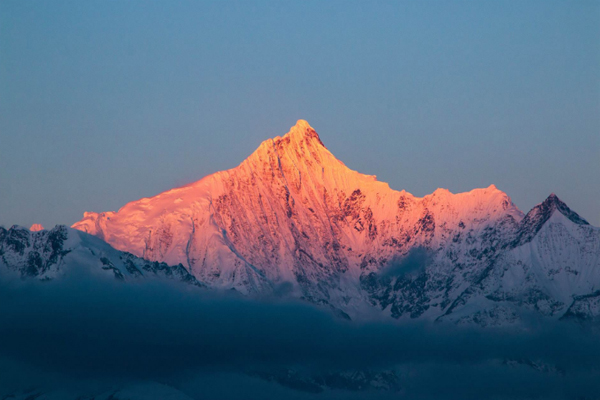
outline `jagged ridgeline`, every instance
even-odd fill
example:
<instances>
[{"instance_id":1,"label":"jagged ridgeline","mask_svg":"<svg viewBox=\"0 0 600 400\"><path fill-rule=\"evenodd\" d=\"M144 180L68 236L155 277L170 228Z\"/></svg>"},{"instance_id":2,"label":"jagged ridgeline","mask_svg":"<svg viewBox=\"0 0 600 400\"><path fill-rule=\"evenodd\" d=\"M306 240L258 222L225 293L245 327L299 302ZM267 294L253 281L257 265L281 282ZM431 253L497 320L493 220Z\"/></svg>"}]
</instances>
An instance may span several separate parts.
<instances>
[{"instance_id":1,"label":"jagged ridgeline","mask_svg":"<svg viewBox=\"0 0 600 400\"><path fill-rule=\"evenodd\" d=\"M264 141L255 152L235 168L210 175L194 183L126 204L118 212L88 213L72 227L102 239L117 249L151 261L182 266L200 282L214 288L233 289L245 294L266 294L286 288L290 295L333 308L353 318L366 313L383 313L395 318L416 318L449 320L487 325L519 321L524 313L533 313L553 318L594 318L598 313L600 278L600 229L591 226L553 195L525 215L512 203L509 196L494 186L465 193L453 194L442 188L420 199L406 192L393 190L374 176L364 175L350 169L334 157L308 122L300 120L286 135Z\"/></svg>"},{"instance_id":2,"label":"jagged ridgeline","mask_svg":"<svg viewBox=\"0 0 600 400\"><path fill-rule=\"evenodd\" d=\"M8 230L0 226L0 265L24 278L29 277L35 277L44 280L56 278L73 271L73 268L89 268L88 272L101 274L125 281L138 278L169 278L199 286L203 286L180 264L175 266L170 266L162 262L150 261L137 257L130 253L119 251L113 248L105 242L93 236L59 224L51 230L31 231L23 227L14 225Z\"/></svg>"}]
</instances>

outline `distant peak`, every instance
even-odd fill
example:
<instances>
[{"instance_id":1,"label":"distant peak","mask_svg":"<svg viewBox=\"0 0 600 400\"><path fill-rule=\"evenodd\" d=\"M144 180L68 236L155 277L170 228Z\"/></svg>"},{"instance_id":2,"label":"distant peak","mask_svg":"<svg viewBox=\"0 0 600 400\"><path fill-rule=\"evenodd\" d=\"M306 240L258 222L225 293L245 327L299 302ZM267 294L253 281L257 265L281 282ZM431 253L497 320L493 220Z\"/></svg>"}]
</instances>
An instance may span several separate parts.
<instances>
[{"instance_id":1,"label":"distant peak","mask_svg":"<svg viewBox=\"0 0 600 400\"><path fill-rule=\"evenodd\" d=\"M41 231L45 229L44 228L41 224L33 224L30 228L29 230L33 232Z\"/></svg>"}]
</instances>

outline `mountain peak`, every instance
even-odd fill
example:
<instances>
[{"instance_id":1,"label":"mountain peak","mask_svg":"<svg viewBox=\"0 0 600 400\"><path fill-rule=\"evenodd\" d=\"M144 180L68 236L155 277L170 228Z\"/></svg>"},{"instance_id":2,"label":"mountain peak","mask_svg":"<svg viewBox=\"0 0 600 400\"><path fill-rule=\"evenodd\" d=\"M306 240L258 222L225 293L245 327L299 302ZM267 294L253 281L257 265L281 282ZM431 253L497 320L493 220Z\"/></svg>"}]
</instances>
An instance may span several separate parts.
<instances>
[{"instance_id":1,"label":"mountain peak","mask_svg":"<svg viewBox=\"0 0 600 400\"><path fill-rule=\"evenodd\" d=\"M557 195L554 193L552 193L546 198L545 202L561 202Z\"/></svg>"},{"instance_id":2,"label":"mountain peak","mask_svg":"<svg viewBox=\"0 0 600 400\"><path fill-rule=\"evenodd\" d=\"M553 211L559 209L560 211L565 210L571 211L567 205L559 199L555 193L551 193L544 201L535 207L536 208Z\"/></svg>"},{"instance_id":3,"label":"mountain peak","mask_svg":"<svg viewBox=\"0 0 600 400\"><path fill-rule=\"evenodd\" d=\"M253 163L263 164L267 160L271 159L271 154L273 150L280 163L285 156L295 158L292 162L296 165L305 164L307 160L316 157L318 158L317 162L319 165L322 157L332 156L327 150L316 131L310 125L307 121L300 119L290 129L286 134L263 141L260 145L242 164ZM281 165L276 165L277 169L281 168Z\"/></svg>"},{"instance_id":4,"label":"mountain peak","mask_svg":"<svg viewBox=\"0 0 600 400\"><path fill-rule=\"evenodd\" d=\"M537 205L529 211L521 222L521 226L517 235L517 239L513 242L513 246L520 245L531 241L536 234L555 213L557 211L573 223L580 225L589 225L589 223L575 212L570 209L565 203L561 201L555 193L551 193L543 202Z\"/></svg>"},{"instance_id":5,"label":"mountain peak","mask_svg":"<svg viewBox=\"0 0 600 400\"><path fill-rule=\"evenodd\" d=\"M296 124L291 127L289 132L283 136L282 140L288 140L298 142L306 139L307 140L316 139L317 142L324 147L324 145L316 131L314 130L306 120L301 119L296 122Z\"/></svg>"},{"instance_id":6,"label":"mountain peak","mask_svg":"<svg viewBox=\"0 0 600 400\"><path fill-rule=\"evenodd\" d=\"M552 193L539 205L535 207L540 209L544 212L551 214L556 210L557 210L566 217L573 222L577 224L584 225L589 225L589 223L575 212L570 209L565 203L561 201L555 193Z\"/></svg>"},{"instance_id":7,"label":"mountain peak","mask_svg":"<svg viewBox=\"0 0 600 400\"><path fill-rule=\"evenodd\" d=\"M36 223L32 225L29 230L33 232L41 231L45 229L44 228L41 224L38 224Z\"/></svg>"},{"instance_id":8,"label":"mountain peak","mask_svg":"<svg viewBox=\"0 0 600 400\"><path fill-rule=\"evenodd\" d=\"M308 130L314 130L306 120L300 119L296 121L296 124L290 129L295 130L293 129Z\"/></svg>"}]
</instances>

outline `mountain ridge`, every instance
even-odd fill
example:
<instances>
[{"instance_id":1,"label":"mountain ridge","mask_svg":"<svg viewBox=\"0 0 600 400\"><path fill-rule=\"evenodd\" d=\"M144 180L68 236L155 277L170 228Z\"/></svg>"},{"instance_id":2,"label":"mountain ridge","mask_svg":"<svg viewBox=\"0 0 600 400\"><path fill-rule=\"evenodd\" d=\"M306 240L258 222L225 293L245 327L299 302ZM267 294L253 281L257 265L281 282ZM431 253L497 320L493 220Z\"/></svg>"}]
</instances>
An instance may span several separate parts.
<instances>
[{"instance_id":1,"label":"mountain ridge","mask_svg":"<svg viewBox=\"0 0 600 400\"><path fill-rule=\"evenodd\" d=\"M359 315L367 303L399 318L403 316L436 318L454 311L467 291L478 292L476 288L497 272L511 250L522 248L532 242L558 209L568 222L588 228L584 231L568 228L568 232L598 240L597 231L553 195L525 215L514 204L508 195L495 186L454 194L444 188L420 198L405 191L397 191L370 175L364 175L349 168L327 149L314 129L305 121L299 120L287 134L263 141L256 150L236 167L207 176L196 182L126 204L118 212L88 213L72 227L98 236L117 248L154 261L185 265L192 275L209 286L254 294L272 291L281 284L291 284L292 295L319 304L327 304L345 313ZM382 281L378 276L385 268L419 248L425 249L433 260L416 280L401 278ZM592 266L596 267L599 259L591 257Z\"/></svg>"},{"instance_id":2,"label":"mountain ridge","mask_svg":"<svg viewBox=\"0 0 600 400\"><path fill-rule=\"evenodd\" d=\"M49 280L59 278L65 274L72 273L74 269L87 268L93 273L100 273L104 271L105 275L122 281L126 281L149 277L173 279L200 287L205 287L202 283L198 282L181 264L173 266L157 262L151 262L137 257L130 253L118 251L105 242L91 235L59 224L50 230L30 230L21 226L14 225L8 229L0 227L0 267L4 268L17 274L22 278L35 278L41 280Z\"/></svg>"}]
</instances>

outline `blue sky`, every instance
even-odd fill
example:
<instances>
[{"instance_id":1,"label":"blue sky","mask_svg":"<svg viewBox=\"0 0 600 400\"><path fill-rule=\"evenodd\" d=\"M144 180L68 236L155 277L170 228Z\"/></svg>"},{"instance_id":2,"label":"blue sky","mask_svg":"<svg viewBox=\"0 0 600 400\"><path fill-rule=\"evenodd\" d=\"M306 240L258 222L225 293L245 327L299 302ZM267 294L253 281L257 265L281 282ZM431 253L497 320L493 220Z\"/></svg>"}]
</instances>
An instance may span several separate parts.
<instances>
[{"instance_id":1,"label":"blue sky","mask_svg":"<svg viewBox=\"0 0 600 400\"><path fill-rule=\"evenodd\" d=\"M393 2L311 1L306 2L194 1L4 1L0 2L0 225L71 224L81 218L84 211L114 211L124 204L199 179L212 172L236 166L264 140L284 133L299 119L306 119L319 133L327 148L349 166L421 197L442 186L456 193L496 183L525 212L553 192L594 225L600 223L600 1Z\"/></svg>"}]
</instances>

